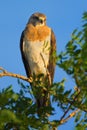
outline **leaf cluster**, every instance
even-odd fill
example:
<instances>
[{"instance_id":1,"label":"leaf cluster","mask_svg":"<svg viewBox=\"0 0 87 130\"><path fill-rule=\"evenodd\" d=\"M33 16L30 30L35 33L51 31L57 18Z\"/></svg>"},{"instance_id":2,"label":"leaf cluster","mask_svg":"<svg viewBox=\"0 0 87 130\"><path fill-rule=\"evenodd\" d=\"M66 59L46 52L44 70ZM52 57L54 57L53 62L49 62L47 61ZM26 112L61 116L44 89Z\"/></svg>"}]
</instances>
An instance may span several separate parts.
<instances>
[{"instance_id":1,"label":"leaf cluster","mask_svg":"<svg viewBox=\"0 0 87 130\"><path fill-rule=\"evenodd\" d=\"M83 24L81 30L82 31L78 31L76 28L73 32L71 36L71 40L67 43L66 47L66 51L65 52L61 52L61 53L58 58L59 58L59 60L57 64L60 67L69 75L73 78L76 84L77 91L78 89L80 92L74 103L73 102L74 107L79 108L81 110L83 110L80 112L78 113L75 121L77 122L77 126L76 128L78 129L83 127L84 130L87 128L87 118L86 114L87 110L87 13L86 11L83 15L82 19ZM81 112L84 111L85 112L83 117L83 112ZM82 119L82 120L79 119L83 118Z\"/></svg>"}]
</instances>

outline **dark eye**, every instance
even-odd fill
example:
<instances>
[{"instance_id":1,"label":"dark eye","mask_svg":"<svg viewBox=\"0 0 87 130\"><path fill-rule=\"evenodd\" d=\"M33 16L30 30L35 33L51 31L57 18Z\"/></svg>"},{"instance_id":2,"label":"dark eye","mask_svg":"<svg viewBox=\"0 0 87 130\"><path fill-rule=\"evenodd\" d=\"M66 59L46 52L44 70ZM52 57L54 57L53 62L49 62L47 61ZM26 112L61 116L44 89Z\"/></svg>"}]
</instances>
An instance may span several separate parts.
<instances>
[{"instance_id":1,"label":"dark eye","mask_svg":"<svg viewBox=\"0 0 87 130\"><path fill-rule=\"evenodd\" d=\"M43 20L40 20L40 23L43 23Z\"/></svg>"},{"instance_id":2,"label":"dark eye","mask_svg":"<svg viewBox=\"0 0 87 130\"><path fill-rule=\"evenodd\" d=\"M33 17L37 20L39 20L39 18L37 16Z\"/></svg>"}]
</instances>

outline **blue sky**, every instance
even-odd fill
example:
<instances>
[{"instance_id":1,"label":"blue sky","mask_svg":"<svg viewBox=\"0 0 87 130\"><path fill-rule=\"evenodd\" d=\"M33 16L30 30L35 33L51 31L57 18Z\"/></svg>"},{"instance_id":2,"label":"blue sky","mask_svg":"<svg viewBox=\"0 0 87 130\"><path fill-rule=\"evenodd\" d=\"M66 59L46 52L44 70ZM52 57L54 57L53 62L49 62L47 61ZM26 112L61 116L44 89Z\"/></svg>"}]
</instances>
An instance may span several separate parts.
<instances>
[{"instance_id":1,"label":"blue sky","mask_svg":"<svg viewBox=\"0 0 87 130\"><path fill-rule=\"evenodd\" d=\"M1 0L0 3L0 66L4 67L7 70L16 73L18 73L26 76L23 64L21 58L19 46L20 37L21 33L25 26L31 14L35 12L40 12L44 13L47 17L47 25L49 25L53 30L55 34L57 42L57 51L58 53L64 50L67 43L71 36L72 31L76 28L77 28L81 27L82 23L82 19L81 19L83 11L87 11L87 1L85 0L39 0L14 0L16 1L10 0ZM63 79L62 78L66 77L67 79L66 84L68 89L71 87L69 86L74 86L73 80L72 78L67 76L60 68L56 68L55 79L55 81L59 81ZM10 85L11 84L14 86L14 90L17 91L19 90L17 83L17 79L9 78L10 77L5 77L0 79L0 90ZM57 130L61 130L65 129L69 130L73 130L73 120L72 118L69 122L58 128L60 129Z\"/></svg>"}]
</instances>

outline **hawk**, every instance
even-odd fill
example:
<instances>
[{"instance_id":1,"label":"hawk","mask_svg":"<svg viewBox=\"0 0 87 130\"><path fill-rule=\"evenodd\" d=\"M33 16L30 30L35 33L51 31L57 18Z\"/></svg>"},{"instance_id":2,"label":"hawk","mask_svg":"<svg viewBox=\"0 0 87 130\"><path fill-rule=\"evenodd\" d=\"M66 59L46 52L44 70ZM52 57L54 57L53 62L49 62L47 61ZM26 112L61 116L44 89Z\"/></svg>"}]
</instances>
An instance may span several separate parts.
<instances>
[{"instance_id":1,"label":"hawk","mask_svg":"<svg viewBox=\"0 0 87 130\"><path fill-rule=\"evenodd\" d=\"M43 14L38 12L33 14L32 14L26 26L21 35L20 42L20 47L22 58L26 72L26 73L29 78L32 77L32 79L34 75L37 76L41 74L43 74L43 79L42 77L41 83L42 81L44 85L47 79L48 79L49 82L45 91L43 87L40 87L42 90L39 89L39 86L35 88L34 87L31 83L31 86L32 90L37 89L36 95L35 96L37 105L39 108L42 107L47 106L48 102L47 100L49 100L48 97L48 93L50 92L47 92L48 89L51 85L53 81L55 66L55 57L54 55L56 51L56 41L55 36L51 28L46 25L46 16Z\"/></svg>"}]
</instances>

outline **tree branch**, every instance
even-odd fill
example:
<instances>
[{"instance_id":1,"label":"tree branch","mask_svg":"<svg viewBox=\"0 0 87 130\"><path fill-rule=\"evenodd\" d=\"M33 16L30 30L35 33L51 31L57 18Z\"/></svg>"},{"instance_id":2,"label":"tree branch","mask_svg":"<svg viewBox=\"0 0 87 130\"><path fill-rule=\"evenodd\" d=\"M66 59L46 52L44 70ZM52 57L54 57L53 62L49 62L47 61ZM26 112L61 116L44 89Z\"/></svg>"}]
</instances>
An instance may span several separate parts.
<instances>
[{"instance_id":1,"label":"tree branch","mask_svg":"<svg viewBox=\"0 0 87 130\"><path fill-rule=\"evenodd\" d=\"M74 102L76 101L78 96L79 96L80 92L80 89L75 90L78 92L71 103L70 104L66 111L64 113L60 120L61 122L63 119L69 111ZM76 88L75 87L75 89L76 89Z\"/></svg>"},{"instance_id":2,"label":"tree branch","mask_svg":"<svg viewBox=\"0 0 87 130\"><path fill-rule=\"evenodd\" d=\"M19 78L30 83L32 82L32 78L28 78L25 76L20 75L18 74L12 73L7 71L1 67L0 68L1 73L0 71L0 77L9 76L10 77Z\"/></svg>"},{"instance_id":3,"label":"tree branch","mask_svg":"<svg viewBox=\"0 0 87 130\"><path fill-rule=\"evenodd\" d=\"M64 113L62 117L61 116L59 123L60 121L60 125L66 122L71 118L76 115L77 112L81 110L80 109L76 109L75 111L71 113L65 118L64 118L69 111L74 102L76 101L80 93L81 92L79 88L76 87L75 89L77 92L77 93L74 98L72 102L70 104L66 111Z\"/></svg>"},{"instance_id":4,"label":"tree branch","mask_svg":"<svg viewBox=\"0 0 87 130\"><path fill-rule=\"evenodd\" d=\"M68 116L64 119L60 120L60 124L62 124L68 121L68 120L76 115L76 113L80 111L80 109L76 109L75 111L69 114L69 116Z\"/></svg>"},{"instance_id":5,"label":"tree branch","mask_svg":"<svg viewBox=\"0 0 87 130\"><path fill-rule=\"evenodd\" d=\"M32 78L28 78L25 76L24 76L17 74L6 71L4 68L0 67L0 72L1 70L0 75L0 77L4 77L7 76L17 78L19 78L30 83L33 81ZM59 122L61 123L59 124L62 124L66 122L71 118L74 116L75 116L75 115L79 110L80 112L80 109L76 109L75 111L71 113L64 119L64 118L70 109L70 107L71 107L73 103L77 98L80 93L80 91L78 91L77 95L76 95L71 103L68 108L65 112L61 118Z\"/></svg>"}]
</instances>

